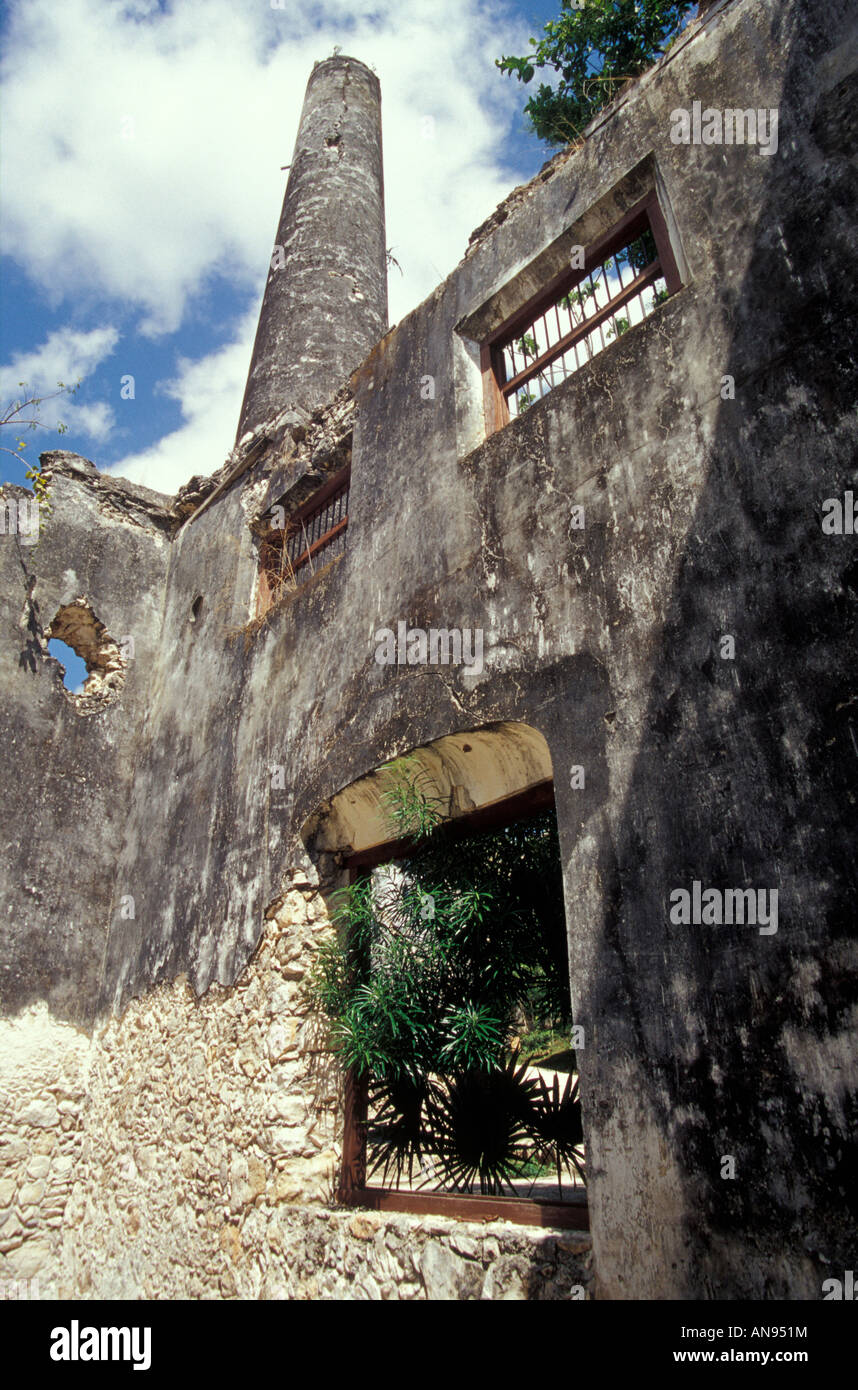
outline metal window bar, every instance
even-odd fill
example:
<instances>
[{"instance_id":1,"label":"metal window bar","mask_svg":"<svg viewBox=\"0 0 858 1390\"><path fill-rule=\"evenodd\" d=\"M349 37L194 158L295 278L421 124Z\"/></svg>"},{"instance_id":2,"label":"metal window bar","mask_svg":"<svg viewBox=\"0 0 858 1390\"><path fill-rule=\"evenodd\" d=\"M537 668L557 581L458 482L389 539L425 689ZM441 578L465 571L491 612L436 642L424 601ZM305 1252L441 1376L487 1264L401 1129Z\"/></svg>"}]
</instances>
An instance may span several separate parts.
<instances>
[{"instance_id":1,"label":"metal window bar","mask_svg":"<svg viewBox=\"0 0 858 1390\"><path fill-rule=\"evenodd\" d=\"M642 235L622 248L616 256L606 258L553 304L554 330L546 312L539 315L521 331L517 338L499 350L502 354L502 391L512 418L583 365L578 348L583 343L585 361L604 349L608 343L652 312L658 301L656 294L667 286L656 254L635 272L632 257L640 264L649 249ZM644 299L642 291L653 285L655 293ZM561 307L566 323L560 320Z\"/></svg>"},{"instance_id":2,"label":"metal window bar","mask_svg":"<svg viewBox=\"0 0 858 1390\"><path fill-rule=\"evenodd\" d=\"M293 523L295 528L289 539L291 564L295 572L305 565L314 568L314 563L323 553L328 560L327 552L344 533L347 523L347 515L349 484L347 480L337 492L328 498L314 511Z\"/></svg>"},{"instance_id":3,"label":"metal window bar","mask_svg":"<svg viewBox=\"0 0 858 1390\"><path fill-rule=\"evenodd\" d=\"M547 302L544 297L536 304L529 318L525 311L491 343L490 360L507 415L513 419L582 367L611 342L647 317L663 299L680 287L659 208L649 198L624 220L628 229L624 237L618 228L616 237L585 271L566 275Z\"/></svg>"},{"instance_id":4,"label":"metal window bar","mask_svg":"<svg viewBox=\"0 0 858 1390\"><path fill-rule=\"evenodd\" d=\"M347 471L344 476L340 473L322 489L318 500L312 498L290 518L283 530L271 530L266 537L263 551L262 562L270 592L274 594L280 589L297 587L298 573L307 566L310 575L301 575L300 583L314 572L319 561L327 564L345 549L350 479Z\"/></svg>"}]
</instances>

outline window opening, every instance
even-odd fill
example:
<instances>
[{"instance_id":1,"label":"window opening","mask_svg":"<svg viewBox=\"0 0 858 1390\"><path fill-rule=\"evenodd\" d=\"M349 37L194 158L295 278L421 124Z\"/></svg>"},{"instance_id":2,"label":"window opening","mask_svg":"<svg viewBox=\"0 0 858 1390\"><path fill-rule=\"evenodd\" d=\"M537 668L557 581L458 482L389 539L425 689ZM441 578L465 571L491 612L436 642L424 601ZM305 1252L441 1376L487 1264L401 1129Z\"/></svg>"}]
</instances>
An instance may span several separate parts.
<instances>
[{"instance_id":1,"label":"window opening","mask_svg":"<svg viewBox=\"0 0 858 1390\"><path fill-rule=\"evenodd\" d=\"M561 866L551 783L539 785L541 810L529 792L504 804L450 820L433 820L432 796L423 789L418 778L394 783L390 800L411 819L412 835L357 858L339 916L339 937L321 950L314 974L316 997L331 1021L333 1042L349 1072L342 1198L359 1204L417 1211L440 1210L534 1222L551 1210L546 1222L586 1227L585 1161L576 1058L571 1042L571 1009Z\"/></svg>"},{"instance_id":2,"label":"window opening","mask_svg":"<svg viewBox=\"0 0 858 1390\"><path fill-rule=\"evenodd\" d=\"M286 518L283 506L278 504L271 508L260 546L260 580L257 608L258 614L262 614L283 596L300 588L323 566L329 563L344 551L348 516L350 477L350 465L337 473L302 506Z\"/></svg>"},{"instance_id":3,"label":"window opening","mask_svg":"<svg viewBox=\"0 0 858 1390\"><path fill-rule=\"evenodd\" d=\"M661 210L653 193L640 203L612 231L591 246L584 259L584 267L564 272L496 331L484 348L483 369L490 375L489 392L497 397L496 425L500 426L517 417L589 362L609 344L640 323L681 286Z\"/></svg>"},{"instance_id":4,"label":"window opening","mask_svg":"<svg viewBox=\"0 0 858 1390\"><path fill-rule=\"evenodd\" d=\"M133 653L132 639L123 637L120 645L111 637L85 597L81 597L60 608L45 632L48 654L60 662L63 684L74 707L81 715L98 712L116 698L124 682L130 657Z\"/></svg>"},{"instance_id":5,"label":"window opening","mask_svg":"<svg viewBox=\"0 0 858 1390\"><path fill-rule=\"evenodd\" d=\"M57 639L49 639L48 644L48 653L59 662L63 669L63 674L62 678L65 688L73 694L82 694L85 682L89 674L86 663L68 644Z\"/></svg>"}]
</instances>

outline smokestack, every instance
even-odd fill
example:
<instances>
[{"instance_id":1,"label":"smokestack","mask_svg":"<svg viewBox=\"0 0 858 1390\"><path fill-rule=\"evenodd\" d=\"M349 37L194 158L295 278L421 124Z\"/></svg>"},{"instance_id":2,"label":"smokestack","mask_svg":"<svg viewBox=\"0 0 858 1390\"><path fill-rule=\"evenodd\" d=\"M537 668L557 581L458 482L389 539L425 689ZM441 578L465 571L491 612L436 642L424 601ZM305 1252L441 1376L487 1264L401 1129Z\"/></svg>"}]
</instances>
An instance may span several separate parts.
<instances>
[{"instance_id":1,"label":"smokestack","mask_svg":"<svg viewBox=\"0 0 858 1390\"><path fill-rule=\"evenodd\" d=\"M316 64L309 79L261 310L236 441L287 406L309 411L328 400L387 330L387 279L379 81L367 67L353 58L338 56Z\"/></svg>"}]
</instances>

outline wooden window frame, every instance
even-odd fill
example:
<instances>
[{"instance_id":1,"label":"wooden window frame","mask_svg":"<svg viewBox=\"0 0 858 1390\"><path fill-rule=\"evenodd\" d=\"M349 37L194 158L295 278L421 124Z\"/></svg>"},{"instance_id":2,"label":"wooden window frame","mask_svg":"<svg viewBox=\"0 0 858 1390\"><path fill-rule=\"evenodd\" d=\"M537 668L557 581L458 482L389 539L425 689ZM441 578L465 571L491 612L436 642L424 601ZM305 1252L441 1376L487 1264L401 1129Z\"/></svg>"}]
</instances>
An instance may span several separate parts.
<instances>
[{"instance_id":1,"label":"wooden window frame","mask_svg":"<svg viewBox=\"0 0 858 1390\"><path fill-rule=\"evenodd\" d=\"M344 490L348 494L350 483L351 467L350 462L335 473L300 506L290 513L285 528L270 528L261 536L259 559L259 579L257 593L257 616L268 611L274 601L275 591L269 579L273 556L279 558L290 534L296 525L316 516L332 498ZM293 575L310 563L313 557L328 546L339 535L347 531L349 516L347 501L345 516L302 550L291 563ZM295 592L310 580L312 573L296 584Z\"/></svg>"},{"instance_id":2,"label":"wooden window frame","mask_svg":"<svg viewBox=\"0 0 858 1390\"><path fill-rule=\"evenodd\" d=\"M480 358L487 434L492 434L506 425L511 418L505 392L520 378L522 385L545 368L544 358L536 359L526 371L508 381L503 378L502 350L544 312L577 286L601 263L648 228L656 244L657 260L649 265L609 303L562 338L562 351L566 351L657 278L664 278L669 296L675 294L682 284L667 225L656 190L652 189L604 234L590 243L585 252L583 268L565 269L554 277L535 295L491 333L481 346ZM559 343L549 349L556 359Z\"/></svg>"},{"instance_id":3,"label":"wooden window frame","mask_svg":"<svg viewBox=\"0 0 858 1390\"><path fill-rule=\"evenodd\" d=\"M536 1199L432 1192L427 1193L366 1186L366 1144L368 1121L368 1084L350 1069L345 1078L343 1153L337 1199L341 1204L381 1211L394 1211L425 1215L441 1215L469 1221L505 1220L515 1224L589 1231L589 1218L586 1191L566 1202L547 1202ZM515 795L455 818L447 824L448 831L464 837L478 831L503 827L555 806L553 779L549 778ZM346 859L350 882L391 860L406 856L414 841L399 839L358 851Z\"/></svg>"}]
</instances>

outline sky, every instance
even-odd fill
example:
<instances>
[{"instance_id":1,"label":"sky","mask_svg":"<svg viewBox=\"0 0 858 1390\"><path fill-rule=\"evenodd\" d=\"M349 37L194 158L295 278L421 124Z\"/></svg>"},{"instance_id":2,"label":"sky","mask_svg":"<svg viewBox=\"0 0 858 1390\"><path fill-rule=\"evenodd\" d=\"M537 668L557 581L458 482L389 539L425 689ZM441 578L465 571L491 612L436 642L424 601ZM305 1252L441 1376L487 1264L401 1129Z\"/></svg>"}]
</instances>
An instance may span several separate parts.
<instances>
[{"instance_id":1,"label":"sky","mask_svg":"<svg viewBox=\"0 0 858 1390\"><path fill-rule=\"evenodd\" d=\"M388 246L398 262L389 275L391 324L402 320L460 261L471 233L515 185L529 179L554 152L528 132L522 110L530 91L494 67L501 54L522 54L560 7L556 0L370 0L366 9L309 0L13 0L0 6L2 111L0 258L0 393L3 408L21 395L20 381L42 396L80 380L76 394L45 401L38 412L48 427L22 433L4 425L2 446L26 439L25 463L0 452L0 481L24 482L24 469L43 449L64 448L81 454L101 468L170 495L194 474L208 475L220 467L233 444L259 309L306 83L314 62L332 55L335 45L376 69L381 85Z\"/></svg>"}]
</instances>

